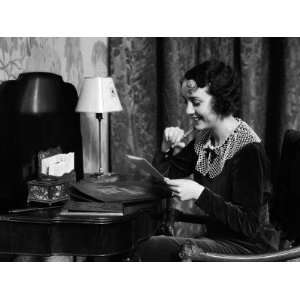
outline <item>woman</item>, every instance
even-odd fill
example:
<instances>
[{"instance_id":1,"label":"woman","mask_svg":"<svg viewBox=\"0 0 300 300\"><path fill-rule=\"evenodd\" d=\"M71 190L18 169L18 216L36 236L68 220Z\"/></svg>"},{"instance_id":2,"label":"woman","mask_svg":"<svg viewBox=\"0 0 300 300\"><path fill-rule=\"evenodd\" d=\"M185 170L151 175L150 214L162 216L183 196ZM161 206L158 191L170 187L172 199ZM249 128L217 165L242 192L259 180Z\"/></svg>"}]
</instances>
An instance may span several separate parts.
<instances>
[{"instance_id":1,"label":"woman","mask_svg":"<svg viewBox=\"0 0 300 300\"><path fill-rule=\"evenodd\" d=\"M174 261L179 260L178 253L183 243L189 240L197 245L205 252L209 252L229 254L252 254L270 251L278 248L278 234L269 223L268 212L268 200L271 188L268 169L268 161L261 140L253 130L243 121L233 116L235 112L240 94L240 80L236 72L222 62L214 61L207 61L189 70L185 75L182 85L182 95L186 103L186 113L193 119L196 138L186 146L183 142L184 131L177 127L170 127L165 129L161 149L155 156L154 165L166 176L165 181L171 190L173 196L182 201L194 199L194 205L199 206L208 216L206 237L196 239L161 236L154 236L139 246L137 253L142 261ZM193 179L181 179L193 174Z\"/></svg>"}]
</instances>

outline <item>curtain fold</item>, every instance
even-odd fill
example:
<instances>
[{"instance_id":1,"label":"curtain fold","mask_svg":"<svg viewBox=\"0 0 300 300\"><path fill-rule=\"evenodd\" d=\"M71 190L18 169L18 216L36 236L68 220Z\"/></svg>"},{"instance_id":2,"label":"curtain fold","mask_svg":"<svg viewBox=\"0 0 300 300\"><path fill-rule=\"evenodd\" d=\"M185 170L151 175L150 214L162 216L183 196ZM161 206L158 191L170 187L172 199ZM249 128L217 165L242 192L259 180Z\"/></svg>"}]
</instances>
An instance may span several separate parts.
<instances>
[{"instance_id":1,"label":"curtain fold","mask_svg":"<svg viewBox=\"0 0 300 300\"><path fill-rule=\"evenodd\" d=\"M114 79L119 97L123 107L123 111L119 113L112 113L110 125L111 127L111 134L110 138L111 142L110 152L111 156L111 167L113 171L126 174L132 171L132 167L126 159L125 154L131 154L141 156L151 160L157 144L157 75L156 52L157 42L155 38L111 38L109 42L110 56L110 71Z\"/></svg>"},{"instance_id":2,"label":"curtain fold","mask_svg":"<svg viewBox=\"0 0 300 300\"><path fill-rule=\"evenodd\" d=\"M267 85L265 81L268 77L268 48L267 41L263 38L240 38L240 69L242 81L242 91L240 113L242 118L257 132L260 137L264 140L265 136L265 129L267 114Z\"/></svg>"},{"instance_id":3,"label":"curtain fold","mask_svg":"<svg viewBox=\"0 0 300 300\"><path fill-rule=\"evenodd\" d=\"M179 126L186 130L192 125L186 116L184 104L180 96L180 81L186 71L198 63L213 58L221 60L236 68L240 72L242 81L242 92L239 115L260 135L264 142L275 173L278 163L281 145L285 130L289 128L300 130L300 86L299 82L300 72L300 38L273 38L261 37L257 38L245 37L240 38L226 37L183 37L164 38L110 38L110 62L111 74L114 78L123 104L124 111L118 114L111 114L111 166L113 171L120 172L132 172L131 166L124 162L124 153L130 153L143 156L150 160L161 141L163 130L166 126Z\"/></svg>"},{"instance_id":4,"label":"curtain fold","mask_svg":"<svg viewBox=\"0 0 300 300\"><path fill-rule=\"evenodd\" d=\"M231 66L234 66L235 62L235 38L230 38L224 37L220 38L216 37L206 37L202 38L198 38L199 44L198 51L199 63L209 59L217 59L222 61Z\"/></svg>"},{"instance_id":5,"label":"curtain fold","mask_svg":"<svg viewBox=\"0 0 300 300\"><path fill-rule=\"evenodd\" d=\"M166 126L178 126L186 129L192 125L183 112L185 111L185 105L180 93L180 81L183 77L186 71L195 65L198 60L197 56L198 40L193 38L158 38L159 50L157 54L159 58L157 68L158 66L157 74L158 72L159 86L159 107L161 110L159 113L160 119L158 120L160 123L162 131Z\"/></svg>"}]
</instances>

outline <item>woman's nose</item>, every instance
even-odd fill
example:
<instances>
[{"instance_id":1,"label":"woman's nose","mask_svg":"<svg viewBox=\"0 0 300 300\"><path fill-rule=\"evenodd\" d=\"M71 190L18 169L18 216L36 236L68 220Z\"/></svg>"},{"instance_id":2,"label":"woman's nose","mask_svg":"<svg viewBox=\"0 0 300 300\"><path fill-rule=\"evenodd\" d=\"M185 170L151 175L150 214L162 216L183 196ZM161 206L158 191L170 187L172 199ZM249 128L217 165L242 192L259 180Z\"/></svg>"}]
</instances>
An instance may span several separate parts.
<instances>
[{"instance_id":1,"label":"woman's nose","mask_svg":"<svg viewBox=\"0 0 300 300\"><path fill-rule=\"evenodd\" d=\"M188 101L186 109L186 113L189 115L193 115L195 112L195 110L193 104L189 101Z\"/></svg>"}]
</instances>

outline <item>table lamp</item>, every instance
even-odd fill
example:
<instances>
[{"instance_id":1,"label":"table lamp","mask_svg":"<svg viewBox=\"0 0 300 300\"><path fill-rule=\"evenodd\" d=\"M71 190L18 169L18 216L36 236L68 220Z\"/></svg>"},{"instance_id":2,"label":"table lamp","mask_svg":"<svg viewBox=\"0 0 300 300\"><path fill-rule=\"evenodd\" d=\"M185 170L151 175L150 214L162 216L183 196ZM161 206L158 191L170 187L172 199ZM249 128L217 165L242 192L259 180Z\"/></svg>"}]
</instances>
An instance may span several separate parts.
<instances>
[{"instance_id":1,"label":"table lamp","mask_svg":"<svg viewBox=\"0 0 300 300\"><path fill-rule=\"evenodd\" d=\"M99 168L98 172L94 174L94 177L100 179L104 174L101 164L101 121L103 118L103 113L115 112L116 111L121 111L122 107L115 87L112 78L108 77L85 77L82 88L80 92L78 103L75 111L78 112L91 113L95 113L96 118L99 123L98 131L99 129Z\"/></svg>"}]
</instances>

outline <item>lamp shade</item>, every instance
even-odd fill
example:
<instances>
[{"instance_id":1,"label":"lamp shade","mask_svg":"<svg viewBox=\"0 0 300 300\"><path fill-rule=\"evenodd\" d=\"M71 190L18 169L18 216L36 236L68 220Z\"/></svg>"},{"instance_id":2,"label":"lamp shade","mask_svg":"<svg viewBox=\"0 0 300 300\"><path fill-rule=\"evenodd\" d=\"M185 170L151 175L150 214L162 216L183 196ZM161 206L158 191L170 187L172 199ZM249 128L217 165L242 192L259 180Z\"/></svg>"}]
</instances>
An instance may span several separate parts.
<instances>
[{"instance_id":1,"label":"lamp shade","mask_svg":"<svg viewBox=\"0 0 300 300\"><path fill-rule=\"evenodd\" d=\"M108 112L121 111L122 107L115 87L112 78L108 77L88 77L84 79L82 88L80 94L78 103L76 109L77 112L81 112L102 113Z\"/></svg>"},{"instance_id":2,"label":"lamp shade","mask_svg":"<svg viewBox=\"0 0 300 300\"><path fill-rule=\"evenodd\" d=\"M18 87L17 91L16 104L15 108L18 113L23 114L30 114L51 113L63 110L65 105L64 101L64 90L65 86L61 76L52 73L42 72L33 72L29 73L24 73L20 74L16 82Z\"/></svg>"}]
</instances>

